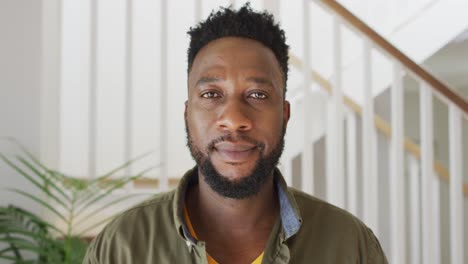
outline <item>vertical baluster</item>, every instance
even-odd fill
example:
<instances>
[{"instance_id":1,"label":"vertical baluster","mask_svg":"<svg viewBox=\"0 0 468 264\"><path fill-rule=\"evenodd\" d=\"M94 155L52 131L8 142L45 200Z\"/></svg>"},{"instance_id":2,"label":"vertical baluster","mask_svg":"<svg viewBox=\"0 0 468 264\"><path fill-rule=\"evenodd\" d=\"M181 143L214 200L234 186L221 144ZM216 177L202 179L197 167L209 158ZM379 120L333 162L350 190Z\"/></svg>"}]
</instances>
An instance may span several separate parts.
<instances>
[{"instance_id":1,"label":"vertical baluster","mask_svg":"<svg viewBox=\"0 0 468 264\"><path fill-rule=\"evenodd\" d=\"M333 77L333 87L329 110L327 116L327 135L326 139L327 147L327 197L328 201L340 207L344 207L344 159L343 136L343 97L341 83L342 78L341 61L341 24L338 18L334 16L333 21Z\"/></svg>"},{"instance_id":2,"label":"vertical baluster","mask_svg":"<svg viewBox=\"0 0 468 264\"><path fill-rule=\"evenodd\" d=\"M346 132L347 140L347 164L346 162L347 168L347 207L348 211L357 216L357 167L356 169L357 162L356 158L357 152L356 139L357 141L356 124L356 115L351 111L347 113L346 123L347 122Z\"/></svg>"},{"instance_id":3,"label":"vertical baluster","mask_svg":"<svg viewBox=\"0 0 468 264\"><path fill-rule=\"evenodd\" d=\"M420 207L421 209L420 200L420 173L418 161L411 156L408 158L409 162L410 192L410 233L411 231L410 237L411 241L410 246L411 252L410 259L411 259L410 263L415 264L420 264L421 262L420 254L421 250L421 243L420 239L421 235L421 226Z\"/></svg>"},{"instance_id":4,"label":"vertical baluster","mask_svg":"<svg viewBox=\"0 0 468 264\"><path fill-rule=\"evenodd\" d=\"M90 41L90 68L89 101L89 160L88 175L89 173L90 178L94 178L96 175L96 163L97 141L96 143L97 133L96 129L97 127L96 121L97 109L97 62L97 42L98 34L97 30L98 12L98 1L91 0L90 34L91 32Z\"/></svg>"},{"instance_id":5,"label":"vertical baluster","mask_svg":"<svg viewBox=\"0 0 468 264\"><path fill-rule=\"evenodd\" d=\"M433 211L432 209L433 227L433 240L431 241L433 245L432 247L434 251L433 259L434 259L433 263L436 264L441 263L441 234L440 211L440 180L433 170L433 173L431 181L433 192L432 197Z\"/></svg>"},{"instance_id":6,"label":"vertical baluster","mask_svg":"<svg viewBox=\"0 0 468 264\"><path fill-rule=\"evenodd\" d=\"M161 43L160 58L160 69L161 69L160 90L160 157L161 164L160 171L160 189L163 191L169 189L168 182L168 156L167 145L168 135L167 130L168 124L167 101L167 83L168 85L167 76L168 75L167 68L167 61L168 63L167 54L167 40L168 36L167 21L167 0L161 0L160 5L161 3L161 32L160 39Z\"/></svg>"},{"instance_id":7,"label":"vertical baluster","mask_svg":"<svg viewBox=\"0 0 468 264\"><path fill-rule=\"evenodd\" d=\"M404 164L403 162L404 152L403 148L404 144L403 111L403 90L401 66L395 62L393 72L393 84L391 88L391 124L392 128L391 145L390 188L390 216L391 238L391 254L390 261L393 263L406 263L406 252L405 210L404 205L405 201L404 174Z\"/></svg>"},{"instance_id":8,"label":"vertical baluster","mask_svg":"<svg viewBox=\"0 0 468 264\"><path fill-rule=\"evenodd\" d=\"M124 143L124 160L127 161L131 159L133 155L132 141L133 137L133 69L132 65L133 59L133 0L127 0L126 5L126 20L125 55L125 100L124 104L125 112L125 117L124 124L125 122ZM125 169L125 175L129 177L132 173L132 166L127 166ZM127 184L127 189L133 186L132 184Z\"/></svg>"},{"instance_id":9,"label":"vertical baluster","mask_svg":"<svg viewBox=\"0 0 468 264\"><path fill-rule=\"evenodd\" d=\"M195 15L195 19L196 23L201 20L202 16L202 0L195 0L195 5L194 3L195 8L195 12L194 10Z\"/></svg>"},{"instance_id":10,"label":"vertical baluster","mask_svg":"<svg viewBox=\"0 0 468 264\"><path fill-rule=\"evenodd\" d=\"M441 263L441 229L440 216L441 218L440 209L440 180L434 170L434 164L435 160L433 155L432 157L433 158L432 165L432 172L431 183L433 191L432 196L432 200L433 208L432 212L433 224L433 238L432 242L433 244L432 249L433 247L433 259L434 259L433 263L436 264ZM434 138L432 137L432 142L434 142ZM427 86L428 90L432 89ZM432 153L434 156L434 149ZM433 137L433 133L432 136Z\"/></svg>"},{"instance_id":11,"label":"vertical baluster","mask_svg":"<svg viewBox=\"0 0 468 264\"><path fill-rule=\"evenodd\" d=\"M310 62L310 9L308 0L303 0L303 30L304 62L303 73L304 81L303 85L304 93L303 109L304 113L304 149L302 155L302 160L301 164L302 172L302 190L307 193L313 194L314 188L313 161L313 151L311 139L312 127L312 120L307 119L311 111L310 106L311 102L310 77L310 71L311 67Z\"/></svg>"},{"instance_id":12,"label":"vertical baluster","mask_svg":"<svg viewBox=\"0 0 468 264\"><path fill-rule=\"evenodd\" d=\"M62 138L63 132L60 107L61 105L63 61L64 48L63 37L64 20L63 16L64 12L64 5L63 1L56 0L54 1L44 1L42 4L42 16L41 49L42 55L41 68L40 101L39 142L40 160L45 164L52 168L63 169L63 157L61 156L63 152L63 147ZM49 209L42 207L38 212L48 221L52 220Z\"/></svg>"},{"instance_id":13,"label":"vertical baluster","mask_svg":"<svg viewBox=\"0 0 468 264\"><path fill-rule=\"evenodd\" d=\"M462 126L461 111L453 104L449 104L449 138L450 172L450 248L451 264L462 264L464 257L464 243L463 238L464 234L463 217L464 217L463 210L464 202L463 191L462 162L462 138L461 134L462 130Z\"/></svg>"},{"instance_id":14,"label":"vertical baluster","mask_svg":"<svg viewBox=\"0 0 468 264\"><path fill-rule=\"evenodd\" d=\"M63 35L62 31L63 27L63 1L56 0L54 1L46 1L42 2L42 27L43 29L41 37L42 52L41 79L41 92L40 97L41 101L40 110L40 129L39 133L40 139L40 160L46 164L53 168L61 168L62 150L63 147L61 142L62 128L60 105L61 87L61 81L63 45Z\"/></svg>"},{"instance_id":15,"label":"vertical baluster","mask_svg":"<svg viewBox=\"0 0 468 264\"><path fill-rule=\"evenodd\" d=\"M422 228L423 254L422 263L436 263L441 261L436 261L436 250L441 250L436 248L434 241L437 237L436 233L438 228L434 215L437 210L434 201L434 190L435 192L433 181L434 177L433 164L434 160L433 153L433 123L432 94L430 88L423 82L420 86L420 107L421 123L420 127L421 135L421 175L422 197Z\"/></svg>"},{"instance_id":16,"label":"vertical baluster","mask_svg":"<svg viewBox=\"0 0 468 264\"><path fill-rule=\"evenodd\" d=\"M376 135L374 121L374 108L372 88L371 51L371 47L369 40L365 39L363 47L364 59L363 65L364 69L363 73L364 81L363 85L364 87L363 121L363 148L363 185L364 189L363 194L363 202L364 200L363 212L364 220L377 235L378 237L378 195L377 172Z\"/></svg>"}]
</instances>

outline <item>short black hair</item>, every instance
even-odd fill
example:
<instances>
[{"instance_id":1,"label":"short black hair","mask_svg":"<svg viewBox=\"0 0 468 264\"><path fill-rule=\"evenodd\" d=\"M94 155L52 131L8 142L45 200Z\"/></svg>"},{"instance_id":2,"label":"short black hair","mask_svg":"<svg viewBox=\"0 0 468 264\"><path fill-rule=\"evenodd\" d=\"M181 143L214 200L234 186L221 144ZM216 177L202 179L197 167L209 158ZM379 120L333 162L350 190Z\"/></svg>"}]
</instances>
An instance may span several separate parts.
<instances>
[{"instance_id":1,"label":"short black hair","mask_svg":"<svg viewBox=\"0 0 468 264\"><path fill-rule=\"evenodd\" d=\"M286 92L286 85L288 74L288 61L289 57L288 53L289 47L286 43L285 31L280 28L278 23L274 20L273 15L265 11L261 12L257 12L252 10L248 2L237 11L230 6L226 8L221 7L218 11L212 11L206 20L201 22L187 32L190 36L190 42L188 50L188 72L190 72L194 60L198 52L206 45L210 42L217 39L230 36L248 38L259 42L271 49L279 63L284 79L284 92Z\"/></svg>"}]
</instances>

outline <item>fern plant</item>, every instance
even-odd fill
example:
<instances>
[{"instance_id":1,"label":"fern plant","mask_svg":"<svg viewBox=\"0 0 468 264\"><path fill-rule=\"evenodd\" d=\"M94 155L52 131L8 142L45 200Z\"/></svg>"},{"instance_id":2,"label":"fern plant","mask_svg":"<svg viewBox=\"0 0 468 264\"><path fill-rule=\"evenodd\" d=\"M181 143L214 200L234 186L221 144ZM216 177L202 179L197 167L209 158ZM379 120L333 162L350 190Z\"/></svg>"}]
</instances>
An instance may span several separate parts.
<instances>
[{"instance_id":1,"label":"fern plant","mask_svg":"<svg viewBox=\"0 0 468 264\"><path fill-rule=\"evenodd\" d=\"M0 234L2 234L1 241L8 245L0 251L2 258L22 263L62 263L61 261L64 257L62 243L54 238L48 230L57 228L50 225L39 217L21 208L10 205L7 207L0 207ZM26 249L37 254L37 259L29 259L23 254ZM81 249L86 248L86 244L80 241L80 245Z\"/></svg>"},{"instance_id":2,"label":"fern plant","mask_svg":"<svg viewBox=\"0 0 468 264\"><path fill-rule=\"evenodd\" d=\"M109 221L113 216L95 221L90 221L98 213L117 204L136 196L146 194L130 194L115 198L108 198L114 191L124 186L128 183L140 177L153 168L149 168L131 176L116 177L115 174L124 169L134 162L148 155L148 153L129 161L101 176L91 179L80 179L71 177L47 167L19 143L13 140L19 147L24 155L11 159L0 153L0 157L6 164L36 187L42 195L34 195L17 188L9 188L8 190L26 197L44 208L46 212L60 222L65 229L56 228L57 222L53 223L27 211L14 206L0 207L0 241L7 246L0 250L0 259L7 259L19 263L64 263L68 264L81 263L86 249L86 243L83 239L84 235L91 230ZM23 254L26 250L39 256L34 260L26 260ZM90 206L95 208L90 210Z\"/></svg>"}]
</instances>

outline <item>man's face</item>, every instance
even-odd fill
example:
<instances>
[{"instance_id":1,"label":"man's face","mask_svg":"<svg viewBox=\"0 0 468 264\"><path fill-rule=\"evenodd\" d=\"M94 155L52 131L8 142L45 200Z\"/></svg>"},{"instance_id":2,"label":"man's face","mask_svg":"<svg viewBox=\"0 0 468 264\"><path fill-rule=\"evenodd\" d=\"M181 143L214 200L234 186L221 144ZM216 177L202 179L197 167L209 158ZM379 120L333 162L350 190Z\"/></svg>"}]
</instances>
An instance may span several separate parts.
<instances>
[{"instance_id":1,"label":"man's face","mask_svg":"<svg viewBox=\"0 0 468 264\"><path fill-rule=\"evenodd\" d=\"M201 49L195 58L188 79L188 99L185 112L188 146L206 181L213 190L226 197L241 199L256 194L276 166L284 145L284 135L289 117L289 103L283 99L284 80L277 60L272 51L258 42L250 39L233 37L226 37L211 42Z\"/></svg>"}]
</instances>

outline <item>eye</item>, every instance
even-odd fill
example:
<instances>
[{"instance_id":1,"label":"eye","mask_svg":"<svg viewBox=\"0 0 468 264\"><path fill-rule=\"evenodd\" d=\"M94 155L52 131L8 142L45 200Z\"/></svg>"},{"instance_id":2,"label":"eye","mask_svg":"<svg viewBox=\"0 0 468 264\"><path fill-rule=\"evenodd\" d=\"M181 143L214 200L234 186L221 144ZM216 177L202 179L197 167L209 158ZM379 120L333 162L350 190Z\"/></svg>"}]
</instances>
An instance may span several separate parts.
<instances>
[{"instance_id":1,"label":"eye","mask_svg":"<svg viewBox=\"0 0 468 264\"><path fill-rule=\"evenodd\" d=\"M208 91L201 94L202 99L203 98L217 98L221 96L216 92L210 91Z\"/></svg>"},{"instance_id":2,"label":"eye","mask_svg":"<svg viewBox=\"0 0 468 264\"><path fill-rule=\"evenodd\" d=\"M249 96L250 98L262 100L267 98L267 95L265 93L261 92L253 92L249 94Z\"/></svg>"}]
</instances>

